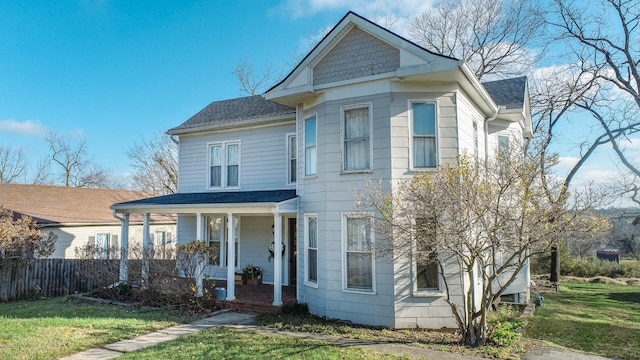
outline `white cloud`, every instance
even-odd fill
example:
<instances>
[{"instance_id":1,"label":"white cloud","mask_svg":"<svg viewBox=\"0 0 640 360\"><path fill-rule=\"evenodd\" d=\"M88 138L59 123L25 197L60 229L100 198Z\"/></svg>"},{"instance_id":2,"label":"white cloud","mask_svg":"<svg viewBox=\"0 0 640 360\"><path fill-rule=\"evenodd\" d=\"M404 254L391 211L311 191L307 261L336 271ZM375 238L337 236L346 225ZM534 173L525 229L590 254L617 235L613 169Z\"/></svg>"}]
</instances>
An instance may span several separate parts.
<instances>
[{"instance_id":1,"label":"white cloud","mask_svg":"<svg viewBox=\"0 0 640 360\"><path fill-rule=\"evenodd\" d=\"M12 119L6 120L0 120L0 132L4 132L13 133L21 135L32 136L37 137L44 138L48 131L49 131L47 127L43 125L38 121L31 120L19 121Z\"/></svg>"}]
</instances>

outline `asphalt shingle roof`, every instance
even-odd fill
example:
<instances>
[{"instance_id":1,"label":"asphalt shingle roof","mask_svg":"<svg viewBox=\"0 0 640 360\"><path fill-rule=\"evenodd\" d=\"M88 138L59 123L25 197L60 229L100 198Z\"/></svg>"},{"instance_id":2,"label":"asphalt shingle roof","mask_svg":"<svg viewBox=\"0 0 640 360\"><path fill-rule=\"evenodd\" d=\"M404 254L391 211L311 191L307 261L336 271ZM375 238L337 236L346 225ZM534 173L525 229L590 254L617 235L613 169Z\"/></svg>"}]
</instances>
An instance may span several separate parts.
<instances>
[{"instance_id":1,"label":"asphalt shingle roof","mask_svg":"<svg viewBox=\"0 0 640 360\"><path fill-rule=\"evenodd\" d=\"M521 109L524 107L525 95L525 89L527 81L527 76L522 76L522 77L486 82L482 84L498 106L504 106L508 109Z\"/></svg>"},{"instance_id":2,"label":"asphalt shingle roof","mask_svg":"<svg viewBox=\"0 0 640 360\"><path fill-rule=\"evenodd\" d=\"M232 125L235 123L241 123L252 120L267 119L277 117L289 117L294 118L296 110L294 108L266 100L259 94L254 96L244 97L212 102L196 114L180 125L174 128L169 130L170 133L178 131L216 126Z\"/></svg>"},{"instance_id":3,"label":"asphalt shingle roof","mask_svg":"<svg viewBox=\"0 0 640 360\"><path fill-rule=\"evenodd\" d=\"M230 204L253 203L276 203L292 199L297 196L295 190L270 190L266 191L221 192L183 193L179 193L137 200L119 203L112 206L117 207L138 206L155 205L187 205L210 204Z\"/></svg>"},{"instance_id":4,"label":"asphalt shingle roof","mask_svg":"<svg viewBox=\"0 0 640 360\"><path fill-rule=\"evenodd\" d=\"M80 188L40 185L10 184L0 184L0 206L13 211L15 215L23 214L30 216L40 225L73 224L105 224L120 223L117 219L113 217L110 207L113 203L139 199L155 195L149 192L120 190ZM175 221L174 216L159 214L154 214L151 221ZM132 223L143 220L138 216L131 218Z\"/></svg>"}]
</instances>

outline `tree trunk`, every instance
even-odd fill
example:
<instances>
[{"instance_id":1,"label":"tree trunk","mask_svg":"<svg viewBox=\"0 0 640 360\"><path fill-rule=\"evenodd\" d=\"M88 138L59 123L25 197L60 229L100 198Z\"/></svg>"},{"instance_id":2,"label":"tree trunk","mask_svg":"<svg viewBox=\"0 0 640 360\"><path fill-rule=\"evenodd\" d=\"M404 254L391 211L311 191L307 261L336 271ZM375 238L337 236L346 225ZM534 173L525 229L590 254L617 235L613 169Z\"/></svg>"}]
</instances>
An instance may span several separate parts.
<instances>
[{"instance_id":1,"label":"tree trunk","mask_svg":"<svg viewBox=\"0 0 640 360\"><path fill-rule=\"evenodd\" d=\"M551 261L550 280L553 284L559 282L560 271L560 267L559 250L557 245L553 245L551 249Z\"/></svg>"}]
</instances>

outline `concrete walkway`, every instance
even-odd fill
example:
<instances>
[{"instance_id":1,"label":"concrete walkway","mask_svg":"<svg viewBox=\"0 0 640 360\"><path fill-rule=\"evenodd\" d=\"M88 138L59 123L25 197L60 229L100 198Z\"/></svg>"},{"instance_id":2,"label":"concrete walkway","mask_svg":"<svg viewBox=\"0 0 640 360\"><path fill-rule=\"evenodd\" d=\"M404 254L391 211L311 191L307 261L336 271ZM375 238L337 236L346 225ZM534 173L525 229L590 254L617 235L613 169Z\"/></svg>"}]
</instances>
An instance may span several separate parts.
<instances>
[{"instance_id":1,"label":"concrete walkway","mask_svg":"<svg viewBox=\"0 0 640 360\"><path fill-rule=\"evenodd\" d=\"M483 360L480 358L398 344L388 344L376 342L370 342L333 336L285 331L261 327L255 323L253 315L222 310L209 317L187 324L178 325L134 338L106 345L102 347L81 352L61 359L68 360L101 360L114 358L129 352L136 351L216 326L227 326L242 330L247 330L276 335L319 341L329 342L333 344L344 346L357 346L380 352L406 356L412 359L465 360ZM522 358L528 360L599 360L606 359L598 356L580 354L552 348L540 348L533 351Z\"/></svg>"}]
</instances>

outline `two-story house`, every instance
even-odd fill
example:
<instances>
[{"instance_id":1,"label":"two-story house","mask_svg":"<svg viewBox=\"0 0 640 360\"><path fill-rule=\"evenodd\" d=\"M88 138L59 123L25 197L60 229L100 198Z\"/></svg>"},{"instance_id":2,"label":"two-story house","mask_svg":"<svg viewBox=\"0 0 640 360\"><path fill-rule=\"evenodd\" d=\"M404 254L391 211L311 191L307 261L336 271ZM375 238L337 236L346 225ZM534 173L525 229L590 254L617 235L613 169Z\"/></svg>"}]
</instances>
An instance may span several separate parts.
<instances>
[{"instance_id":1,"label":"two-story house","mask_svg":"<svg viewBox=\"0 0 640 360\"><path fill-rule=\"evenodd\" d=\"M418 265L412 259L381 257L371 250L377 236L367 212L355 211L355 191L364 191L367 180L379 180L388 191L398 182L424 171L436 171L440 163L454 162L464 152L483 158L532 133L526 77L481 84L463 61L430 52L350 11L281 82L262 95L213 102L182 124L168 131L179 139L179 190L176 194L116 204L111 207L126 218L129 213L178 213L177 242L182 243L200 239L218 247L219 257L207 265L206 273L213 278L227 279L227 300L235 300L234 273L250 263L264 267L264 282L274 284L274 306L282 303L282 286L296 286L297 302L307 303L312 314L361 323L399 328L416 326L429 328L456 327L449 305L443 300L444 289L430 271L416 271ZM526 298L527 280L512 287L514 297ZM448 290L461 297L463 288L474 285L459 282Z\"/></svg>"}]
</instances>

